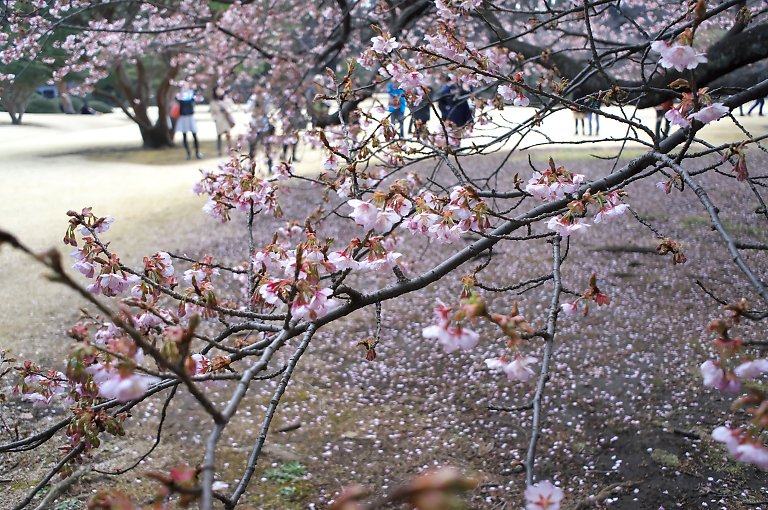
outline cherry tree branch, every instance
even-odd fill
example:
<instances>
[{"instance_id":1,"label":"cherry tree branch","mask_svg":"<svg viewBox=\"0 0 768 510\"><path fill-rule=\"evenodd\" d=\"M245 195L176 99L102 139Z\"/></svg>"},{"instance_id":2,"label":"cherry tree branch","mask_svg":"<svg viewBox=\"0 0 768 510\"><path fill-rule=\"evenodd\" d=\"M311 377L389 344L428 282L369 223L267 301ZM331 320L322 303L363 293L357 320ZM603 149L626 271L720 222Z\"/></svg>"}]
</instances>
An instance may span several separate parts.
<instances>
[{"instance_id":1,"label":"cherry tree branch","mask_svg":"<svg viewBox=\"0 0 768 510\"><path fill-rule=\"evenodd\" d=\"M533 414L531 428L531 436L524 464L526 471L526 485L532 485L535 478L534 473L536 449L540 433L542 418L542 400L546 384L549 379L549 369L556 332L557 318L560 308L559 303L562 290L561 275L560 235L552 239L553 279L553 289L546 326L545 342L542 357L541 371L537 383L536 389L532 403Z\"/></svg>"}]
</instances>

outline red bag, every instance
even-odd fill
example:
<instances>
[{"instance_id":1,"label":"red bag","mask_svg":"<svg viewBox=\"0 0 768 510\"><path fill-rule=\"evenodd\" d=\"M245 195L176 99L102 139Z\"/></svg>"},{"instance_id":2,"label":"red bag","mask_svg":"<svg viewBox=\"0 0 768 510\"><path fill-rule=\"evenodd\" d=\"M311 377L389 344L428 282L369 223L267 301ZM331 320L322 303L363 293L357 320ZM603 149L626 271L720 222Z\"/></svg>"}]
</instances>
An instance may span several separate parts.
<instances>
[{"instance_id":1,"label":"red bag","mask_svg":"<svg viewBox=\"0 0 768 510\"><path fill-rule=\"evenodd\" d=\"M175 101L171 107L170 112L170 116L173 120L177 120L180 116L180 105L179 103Z\"/></svg>"}]
</instances>

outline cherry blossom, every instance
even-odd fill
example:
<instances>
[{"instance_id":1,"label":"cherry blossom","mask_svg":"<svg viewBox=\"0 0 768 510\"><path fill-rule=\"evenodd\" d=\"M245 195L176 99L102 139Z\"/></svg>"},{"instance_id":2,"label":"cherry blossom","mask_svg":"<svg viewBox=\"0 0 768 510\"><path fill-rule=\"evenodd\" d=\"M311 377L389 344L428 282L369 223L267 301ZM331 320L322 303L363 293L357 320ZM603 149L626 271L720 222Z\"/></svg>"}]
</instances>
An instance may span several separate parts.
<instances>
[{"instance_id":1,"label":"cherry blossom","mask_svg":"<svg viewBox=\"0 0 768 510\"><path fill-rule=\"evenodd\" d=\"M660 53L661 57L659 62L661 66L667 69L673 68L680 72L686 69L694 69L701 63L706 63L708 60L704 54L696 52L690 45L670 44L663 41L655 41L650 45L653 51Z\"/></svg>"},{"instance_id":2,"label":"cherry blossom","mask_svg":"<svg viewBox=\"0 0 768 510\"><path fill-rule=\"evenodd\" d=\"M721 426L716 428L712 431L711 435L714 440L725 444L726 447L731 454L735 455L739 444L741 435L743 431L740 429L732 429L725 426Z\"/></svg>"},{"instance_id":3,"label":"cherry blossom","mask_svg":"<svg viewBox=\"0 0 768 510\"><path fill-rule=\"evenodd\" d=\"M554 169L554 162L550 162L550 168L542 172L534 172L525 189L529 194L546 201L552 201L562 199L567 195L576 192L584 181L584 175L571 173L561 167Z\"/></svg>"},{"instance_id":4,"label":"cherry blossom","mask_svg":"<svg viewBox=\"0 0 768 510\"><path fill-rule=\"evenodd\" d=\"M371 39L372 45L372 49L378 53L387 54L396 49L400 47L400 45L395 38L391 37L381 36L376 36Z\"/></svg>"},{"instance_id":5,"label":"cherry blossom","mask_svg":"<svg viewBox=\"0 0 768 510\"><path fill-rule=\"evenodd\" d=\"M515 354L511 362L505 357L486 359L485 362L488 367L493 370L504 371L509 381L517 381L526 382L535 376L535 372L527 366L537 361L537 358L530 356L526 356L519 354Z\"/></svg>"},{"instance_id":6,"label":"cherry blossom","mask_svg":"<svg viewBox=\"0 0 768 510\"><path fill-rule=\"evenodd\" d=\"M338 301L330 297L333 293L332 289L326 288L318 288L308 292L300 292L292 304L291 309L293 316L298 319L303 319L314 320L326 314L338 305Z\"/></svg>"},{"instance_id":7,"label":"cherry blossom","mask_svg":"<svg viewBox=\"0 0 768 510\"><path fill-rule=\"evenodd\" d=\"M451 315L452 308L440 304L434 309L434 313L438 320L438 323L423 329L422 334L425 338L435 338L448 354L460 349L466 351L473 349L479 343L479 335L471 329L459 326L451 326Z\"/></svg>"},{"instance_id":8,"label":"cherry blossom","mask_svg":"<svg viewBox=\"0 0 768 510\"><path fill-rule=\"evenodd\" d=\"M681 114L679 108L673 108L665 113L665 118L673 125L679 126L683 128L687 128L691 126L690 120Z\"/></svg>"},{"instance_id":9,"label":"cherry blossom","mask_svg":"<svg viewBox=\"0 0 768 510\"><path fill-rule=\"evenodd\" d=\"M629 206L626 204L622 203L618 193L612 192L603 200L598 201L600 207L594 217L594 221L596 224L605 221L609 221L624 214L628 210Z\"/></svg>"},{"instance_id":10,"label":"cherry blossom","mask_svg":"<svg viewBox=\"0 0 768 510\"><path fill-rule=\"evenodd\" d=\"M690 115L689 118L697 120L703 124L707 124L717 120L729 113L729 109L721 103L715 103L705 107Z\"/></svg>"},{"instance_id":11,"label":"cherry blossom","mask_svg":"<svg viewBox=\"0 0 768 510\"><path fill-rule=\"evenodd\" d=\"M575 218L569 215L563 215L565 216L551 218L547 223L547 227L551 230L553 230L562 236L567 237L574 233L584 232L586 228L591 227L582 218Z\"/></svg>"},{"instance_id":12,"label":"cherry blossom","mask_svg":"<svg viewBox=\"0 0 768 510\"><path fill-rule=\"evenodd\" d=\"M729 374L724 371L717 363L711 360L708 360L701 365L700 369L703 379L703 384L706 386L733 393L738 392L741 386L739 382Z\"/></svg>"},{"instance_id":13,"label":"cherry blossom","mask_svg":"<svg viewBox=\"0 0 768 510\"><path fill-rule=\"evenodd\" d=\"M753 379L768 372L768 359L758 359L744 362L735 367L734 374L741 379Z\"/></svg>"},{"instance_id":14,"label":"cherry blossom","mask_svg":"<svg viewBox=\"0 0 768 510\"><path fill-rule=\"evenodd\" d=\"M711 435L714 440L723 443L728 451L737 461L754 465L763 470L768 470L768 449L762 442L752 437L742 428L732 429L726 426L721 426L714 429Z\"/></svg>"},{"instance_id":15,"label":"cherry blossom","mask_svg":"<svg viewBox=\"0 0 768 510\"><path fill-rule=\"evenodd\" d=\"M152 384L159 380L153 377L135 373L127 376L124 376L118 373L114 373L113 375L99 385L99 395L104 398L117 400L123 402L136 399L142 396Z\"/></svg>"},{"instance_id":16,"label":"cherry blossom","mask_svg":"<svg viewBox=\"0 0 768 510\"><path fill-rule=\"evenodd\" d=\"M96 282L88 286L87 290L95 294L102 294L109 297L115 296L122 293L139 280L138 276L122 272L103 273L98 276Z\"/></svg>"},{"instance_id":17,"label":"cherry blossom","mask_svg":"<svg viewBox=\"0 0 768 510\"><path fill-rule=\"evenodd\" d=\"M559 510L561 501L564 495L562 490L554 485L550 481L546 480L527 487L524 494L526 499L526 510Z\"/></svg>"},{"instance_id":18,"label":"cherry blossom","mask_svg":"<svg viewBox=\"0 0 768 510\"><path fill-rule=\"evenodd\" d=\"M377 207L369 202L356 199L352 199L346 203L354 209L349 215L357 224L362 226L366 229L372 229L376 223L379 212Z\"/></svg>"},{"instance_id":19,"label":"cherry blossom","mask_svg":"<svg viewBox=\"0 0 768 510\"><path fill-rule=\"evenodd\" d=\"M442 324L434 325L424 328L422 333L425 338L435 338L448 354L460 349L466 351L473 349L479 341L479 335L475 332L467 328L448 326L446 322Z\"/></svg>"}]
</instances>

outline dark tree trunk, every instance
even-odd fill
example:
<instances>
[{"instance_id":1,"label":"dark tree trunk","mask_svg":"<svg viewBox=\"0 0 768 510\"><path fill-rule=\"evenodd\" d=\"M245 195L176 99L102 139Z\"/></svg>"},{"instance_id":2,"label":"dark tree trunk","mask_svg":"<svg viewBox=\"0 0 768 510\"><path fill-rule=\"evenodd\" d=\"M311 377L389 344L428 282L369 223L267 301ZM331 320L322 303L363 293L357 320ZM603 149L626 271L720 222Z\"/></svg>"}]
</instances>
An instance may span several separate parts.
<instances>
[{"instance_id":1,"label":"dark tree trunk","mask_svg":"<svg viewBox=\"0 0 768 510\"><path fill-rule=\"evenodd\" d=\"M8 111L9 114L11 118L12 124L13 125L21 125L22 123L22 114L20 113L15 113L11 111Z\"/></svg>"},{"instance_id":2,"label":"dark tree trunk","mask_svg":"<svg viewBox=\"0 0 768 510\"><path fill-rule=\"evenodd\" d=\"M169 66L164 74L159 80L154 98L151 97L150 89L151 77L140 60L135 62L137 76L135 80L130 79L125 71L123 63L117 62L114 72L114 76L117 88L123 97L97 90L93 92L119 105L123 111L139 128L142 139L142 148L151 149L173 147L174 130L169 117L169 106L172 95L171 81L177 74L177 66ZM153 98L157 106L157 118L153 121L150 117L148 110Z\"/></svg>"},{"instance_id":3,"label":"dark tree trunk","mask_svg":"<svg viewBox=\"0 0 768 510\"><path fill-rule=\"evenodd\" d=\"M140 130L143 142L143 147L149 149L165 148L174 146L173 137L174 133L165 126L160 118L154 125L149 128L139 125Z\"/></svg>"}]
</instances>

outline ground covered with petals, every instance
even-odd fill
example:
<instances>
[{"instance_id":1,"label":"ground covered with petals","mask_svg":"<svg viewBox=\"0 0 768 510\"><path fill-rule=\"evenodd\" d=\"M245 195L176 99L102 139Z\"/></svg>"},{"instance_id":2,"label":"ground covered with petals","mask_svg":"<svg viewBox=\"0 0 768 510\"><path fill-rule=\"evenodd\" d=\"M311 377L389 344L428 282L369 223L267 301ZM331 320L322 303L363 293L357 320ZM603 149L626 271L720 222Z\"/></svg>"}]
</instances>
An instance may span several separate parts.
<instances>
[{"instance_id":1,"label":"ground covered with petals","mask_svg":"<svg viewBox=\"0 0 768 510\"><path fill-rule=\"evenodd\" d=\"M697 281L731 302L749 295L719 238L710 230L708 217L690 190L665 192L650 182L638 182L627 187L625 202L667 237L682 243L687 263L672 265L672 257L657 254L655 235L626 214L569 240L563 271L564 287L580 294L595 271L600 287L611 299L610 305L590 308L589 314L560 315L551 375L544 400L545 417L536 472L537 480L549 479L564 490L563 509L597 497L597 508L768 508L768 477L757 468L733 462L709 434L731 417L728 396L703 386L698 366L711 357L707 323L720 314L720 307L697 286ZM462 287L460 277L488 258L485 253L463 269L428 288L382 306L382 337L374 361L366 361L366 349L356 344L376 331L374 309L364 309L317 333L281 404L255 479L244 498L243 507L270 509L323 508L345 486L356 482L380 494L427 468L450 465L474 474L481 482L466 498L471 508L521 508L525 483L521 465L528 443L531 410L502 410L528 404L536 383L512 381L483 362L505 352L493 325L479 324L477 348L447 354L434 339L423 338L437 300L457 305ZM114 478L89 471L61 498L84 502L97 483L118 486L137 495L151 493L152 483L141 474L199 460L208 429L192 399L183 394L184 406L172 408L164 422L164 441L133 473ZM257 384L236 417L219 456L225 468L216 478L231 485L240 476L276 381ZM493 250L490 268L478 275L482 285L502 287L549 273L550 245L542 239L502 245ZM150 408L136 410L126 424L127 438L109 439L95 455L93 464L105 472L127 466L153 444L164 394L149 399ZM742 242L767 243L768 233L758 222L748 187L734 178L701 176L715 202L745 204L739 208L722 208L724 225ZM544 326L550 290L546 283L523 294L482 292L493 310L506 314L517 301L521 312L536 329ZM401 244L401 266L406 276L419 274L471 240L468 236L449 246L417 236ZM550 154L570 171L585 175L587 181L610 171L613 163L578 152L533 153L533 166L542 171ZM221 237L205 238L206 252L224 263L238 264L243 254L242 215L221 229ZM21 494L58 455L50 450L44 460L36 450L0 478L13 478L11 494ZM310 183L281 188L285 218L301 218L321 194ZM22 419L23 435L64 414L64 410L31 408L27 403L9 403L4 420ZM513 157L505 164L495 188L503 190L517 173L525 182L533 173L523 157ZM352 220L328 222L317 235L342 239L362 234ZM367 290L395 281L391 273L370 273L350 282ZM464 169L480 176L502 160L502 154L468 160ZM259 218L256 239L268 243L281 221ZM350 208L333 196L323 207L346 218ZM764 332L744 324L739 331L745 339L764 340ZM523 346L522 353L541 359L539 339ZM209 389L225 400L233 385L226 384ZM755 269L765 271L765 258L747 254ZM754 154L750 165L768 164L766 155ZM286 350L269 371L278 369L291 353ZM436 180L449 187L453 175L447 173ZM21 481L15 473L23 469L29 474ZM538 374L538 362L529 365Z\"/></svg>"}]
</instances>

